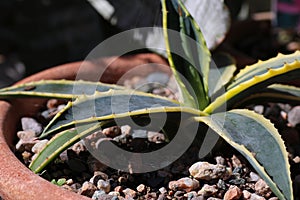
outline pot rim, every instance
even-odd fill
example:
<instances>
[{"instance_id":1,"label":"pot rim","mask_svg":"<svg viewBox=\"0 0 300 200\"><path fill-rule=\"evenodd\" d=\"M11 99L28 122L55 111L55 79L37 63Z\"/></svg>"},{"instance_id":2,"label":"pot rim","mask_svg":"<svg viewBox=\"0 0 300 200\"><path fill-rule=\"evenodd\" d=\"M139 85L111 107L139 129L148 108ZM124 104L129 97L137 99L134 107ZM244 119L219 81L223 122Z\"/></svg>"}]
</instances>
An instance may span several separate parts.
<instances>
[{"instance_id":1,"label":"pot rim","mask_svg":"<svg viewBox=\"0 0 300 200\"><path fill-rule=\"evenodd\" d=\"M15 156L11 149L12 144L8 144L12 141L12 134L16 132L16 128L10 131L8 126L15 127L17 122L23 114L23 112L19 112L13 107L23 103L16 99L9 102L0 101L0 158L1 162L0 169L0 195L4 200L23 199L61 199L61 198L73 200L85 199L89 199L78 194L68 191L48 182L48 181L35 174L31 171L22 163ZM45 79L60 79L64 77L70 80L82 62L77 62L56 67L37 73L18 82L18 84ZM15 112L15 115L11 114Z\"/></svg>"}]
</instances>

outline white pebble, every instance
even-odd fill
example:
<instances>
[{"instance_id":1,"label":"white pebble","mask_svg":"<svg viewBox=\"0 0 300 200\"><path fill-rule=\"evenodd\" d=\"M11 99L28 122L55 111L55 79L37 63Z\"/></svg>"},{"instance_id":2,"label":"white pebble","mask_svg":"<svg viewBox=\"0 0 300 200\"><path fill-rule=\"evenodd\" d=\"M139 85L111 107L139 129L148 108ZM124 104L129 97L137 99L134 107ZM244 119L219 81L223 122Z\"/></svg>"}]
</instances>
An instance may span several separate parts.
<instances>
[{"instance_id":1,"label":"white pebble","mask_svg":"<svg viewBox=\"0 0 300 200\"><path fill-rule=\"evenodd\" d=\"M41 152L42 149L47 145L48 141L49 140L46 139L42 140L36 143L32 148L32 152L38 154L40 152Z\"/></svg>"}]
</instances>

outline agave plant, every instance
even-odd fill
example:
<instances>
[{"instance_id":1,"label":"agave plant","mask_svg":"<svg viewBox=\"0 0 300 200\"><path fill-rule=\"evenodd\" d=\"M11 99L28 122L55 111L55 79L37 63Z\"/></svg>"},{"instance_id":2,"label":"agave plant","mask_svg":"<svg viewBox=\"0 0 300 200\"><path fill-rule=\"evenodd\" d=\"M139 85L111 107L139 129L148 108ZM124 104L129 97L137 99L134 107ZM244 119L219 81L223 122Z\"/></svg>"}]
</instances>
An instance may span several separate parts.
<instances>
[{"instance_id":1,"label":"agave plant","mask_svg":"<svg viewBox=\"0 0 300 200\"><path fill-rule=\"evenodd\" d=\"M70 100L64 109L59 112L45 128L40 138L52 137L46 146L30 164L30 169L36 173L41 172L45 166L56 158L59 154L79 140L101 129L129 121L125 119L132 119L137 123L146 123L150 116L160 119L161 114L167 114L167 121L177 122L187 120L187 124L194 123L204 125L212 130L224 140L243 155L267 183L279 199L293 199L292 182L290 176L290 169L287 152L283 141L277 130L272 123L261 115L246 109L241 108L249 102L259 102L265 100L277 102L284 101L291 101L299 102L300 89L294 86L282 85L288 81L300 77L300 51L287 55L280 54L276 57L266 61L260 61L253 65L246 67L235 75L232 65L222 68L221 80L210 80L210 68L211 56L199 27L180 0L161 0L163 11L163 27L168 59L173 74L176 79L180 93L180 100L176 101L146 93L129 90L121 86L93 82L81 81L52 80L33 82L6 88L0 90L0 98L5 99L16 97L37 97L69 99ZM167 125L159 128L170 138L174 137L172 127ZM180 32L180 42L175 42L171 36L172 30ZM92 105L95 107L95 113L85 110ZM124 110L122 106L117 106L129 102L128 108ZM211 82L217 82L217 86L211 87ZM174 53L179 51L183 54L180 56ZM201 134L209 134L212 132L204 132ZM112 103L116 109L112 110ZM75 112L78 117L74 119ZM190 38L197 42L191 42ZM92 88L89 92L86 88Z\"/></svg>"}]
</instances>

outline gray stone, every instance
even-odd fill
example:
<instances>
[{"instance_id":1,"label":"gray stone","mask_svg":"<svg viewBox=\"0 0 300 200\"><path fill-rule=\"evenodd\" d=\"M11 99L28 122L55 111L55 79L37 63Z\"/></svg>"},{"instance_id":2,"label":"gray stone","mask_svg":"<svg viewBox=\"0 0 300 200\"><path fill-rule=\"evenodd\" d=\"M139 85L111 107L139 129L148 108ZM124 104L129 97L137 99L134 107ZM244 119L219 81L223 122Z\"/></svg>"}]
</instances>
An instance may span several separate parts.
<instances>
[{"instance_id":1,"label":"gray stone","mask_svg":"<svg viewBox=\"0 0 300 200\"><path fill-rule=\"evenodd\" d=\"M290 125L294 127L299 123L300 123L300 106L298 106L294 107L289 113L288 111L288 121Z\"/></svg>"},{"instance_id":2,"label":"gray stone","mask_svg":"<svg viewBox=\"0 0 300 200\"><path fill-rule=\"evenodd\" d=\"M230 187L226 192L224 195L223 199L226 200L237 200L241 198L239 197L241 197L243 193L242 193L241 189L236 186L230 186Z\"/></svg>"},{"instance_id":3,"label":"gray stone","mask_svg":"<svg viewBox=\"0 0 300 200\"><path fill-rule=\"evenodd\" d=\"M116 197L120 196L120 193L115 191L112 191L107 194L109 195L114 196L118 196Z\"/></svg>"},{"instance_id":4,"label":"gray stone","mask_svg":"<svg viewBox=\"0 0 300 200\"><path fill-rule=\"evenodd\" d=\"M117 192L121 193L123 190L122 186L116 186L114 189L115 192Z\"/></svg>"},{"instance_id":5,"label":"gray stone","mask_svg":"<svg viewBox=\"0 0 300 200\"><path fill-rule=\"evenodd\" d=\"M85 196L92 197L97 189L97 187L93 184L89 182L85 181L87 182L84 182L78 193Z\"/></svg>"},{"instance_id":6,"label":"gray stone","mask_svg":"<svg viewBox=\"0 0 300 200\"><path fill-rule=\"evenodd\" d=\"M246 182L246 180L242 178L238 178L240 177L233 179L232 178L229 182L230 184L237 185L244 185Z\"/></svg>"},{"instance_id":7,"label":"gray stone","mask_svg":"<svg viewBox=\"0 0 300 200\"><path fill-rule=\"evenodd\" d=\"M68 159L67 150L66 150L62 152L59 156L62 161L68 161Z\"/></svg>"},{"instance_id":8,"label":"gray stone","mask_svg":"<svg viewBox=\"0 0 300 200\"><path fill-rule=\"evenodd\" d=\"M143 184L141 184L137 186L136 190L141 193L145 192L146 190L146 186Z\"/></svg>"},{"instance_id":9,"label":"gray stone","mask_svg":"<svg viewBox=\"0 0 300 200\"><path fill-rule=\"evenodd\" d=\"M259 175L253 172L250 172L249 176L250 174L250 178L249 181L252 182L256 182L260 179Z\"/></svg>"},{"instance_id":10,"label":"gray stone","mask_svg":"<svg viewBox=\"0 0 300 200\"><path fill-rule=\"evenodd\" d=\"M81 187L81 184L77 183L75 183L69 186L75 191L79 191Z\"/></svg>"},{"instance_id":11,"label":"gray stone","mask_svg":"<svg viewBox=\"0 0 300 200\"><path fill-rule=\"evenodd\" d=\"M250 199L252 194L248 191L247 190L243 190L243 199L247 200Z\"/></svg>"},{"instance_id":12,"label":"gray stone","mask_svg":"<svg viewBox=\"0 0 300 200\"><path fill-rule=\"evenodd\" d=\"M22 153L22 157L25 163L25 164L29 164L30 162L30 158L31 160L32 154L31 153L27 151L23 151Z\"/></svg>"},{"instance_id":13,"label":"gray stone","mask_svg":"<svg viewBox=\"0 0 300 200\"><path fill-rule=\"evenodd\" d=\"M272 197L270 198L268 199L270 200L278 200L278 197Z\"/></svg>"},{"instance_id":14,"label":"gray stone","mask_svg":"<svg viewBox=\"0 0 300 200\"><path fill-rule=\"evenodd\" d=\"M127 188L123 190L124 195L125 193L125 197L126 199L129 198L135 198L136 196L136 191L133 190L129 188Z\"/></svg>"},{"instance_id":15,"label":"gray stone","mask_svg":"<svg viewBox=\"0 0 300 200\"><path fill-rule=\"evenodd\" d=\"M67 186L68 185L72 185L74 183L73 179L69 179L67 180L66 181Z\"/></svg>"},{"instance_id":16,"label":"gray stone","mask_svg":"<svg viewBox=\"0 0 300 200\"><path fill-rule=\"evenodd\" d=\"M225 163L225 159L221 156L217 156L216 158L215 156L216 163L222 165L226 164Z\"/></svg>"},{"instance_id":17,"label":"gray stone","mask_svg":"<svg viewBox=\"0 0 300 200\"><path fill-rule=\"evenodd\" d=\"M165 141L165 137L164 134L158 132L154 132L150 131L148 133L148 140L151 142L157 143L161 143Z\"/></svg>"},{"instance_id":18,"label":"gray stone","mask_svg":"<svg viewBox=\"0 0 300 200\"><path fill-rule=\"evenodd\" d=\"M300 157L298 156L297 156L293 158L293 161L296 163L300 163Z\"/></svg>"},{"instance_id":19,"label":"gray stone","mask_svg":"<svg viewBox=\"0 0 300 200\"><path fill-rule=\"evenodd\" d=\"M225 179L231 175L232 174L231 170L226 168L225 166L217 164L218 165L214 165L207 162L198 162L194 164L189 168L189 170L190 174L195 178L201 180L206 180L208 181L214 179L221 178Z\"/></svg>"},{"instance_id":20,"label":"gray stone","mask_svg":"<svg viewBox=\"0 0 300 200\"><path fill-rule=\"evenodd\" d=\"M97 188L106 192L107 194L110 190L111 186L109 182L110 181L106 181L102 179L98 180L97 184Z\"/></svg>"},{"instance_id":21,"label":"gray stone","mask_svg":"<svg viewBox=\"0 0 300 200\"><path fill-rule=\"evenodd\" d=\"M93 195L92 198L94 200L102 199L102 195L107 194L102 190L96 190Z\"/></svg>"},{"instance_id":22,"label":"gray stone","mask_svg":"<svg viewBox=\"0 0 300 200\"><path fill-rule=\"evenodd\" d=\"M95 170L94 175L90 180L90 182L94 184L95 185L97 185L97 182L101 179L106 180L108 179L108 175L100 171L96 171Z\"/></svg>"},{"instance_id":23,"label":"gray stone","mask_svg":"<svg viewBox=\"0 0 300 200\"><path fill-rule=\"evenodd\" d=\"M144 78L139 76L136 76L134 77L129 80L129 79L124 82L124 86L131 88L138 89L138 88L143 86L145 83L146 82Z\"/></svg>"},{"instance_id":24,"label":"gray stone","mask_svg":"<svg viewBox=\"0 0 300 200\"><path fill-rule=\"evenodd\" d=\"M98 191L95 191L92 197L93 200L116 200L119 198L116 196L110 195L105 193L105 192L101 190L96 190Z\"/></svg>"},{"instance_id":25,"label":"gray stone","mask_svg":"<svg viewBox=\"0 0 300 200\"><path fill-rule=\"evenodd\" d=\"M166 194L167 192L166 188L165 187L161 187L159 190L160 193L162 194Z\"/></svg>"},{"instance_id":26,"label":"gray stone","mask_svg":"<svg viewBox=\"0 0 300 200\"><path fill-rule=\"evenodd\" d=\"M175 198L178 199L183 199L185 192L181 191L176 191L174 195Z\"/></svg>"},{"instance_id":27,"label":"gray stone","mask_svg":"<svg viewBox=\"0 0 300 200\"><path fill-rule=\"evenodd\" d=\"M129 135L131 131L131 127L128 125L123 125L125 126L121 126L121 133L125 135Z\"/></svg>"},{"instance_id":28,"label":"gray stone","mask_svg":"<svg viewBox=\"0 0 300 200\"><path fill-rule=\"evenodd\" d=\"M276 104L281 108L281 110L287 113L292 109L291 105L287 104L279 103Z\"/></svg>"},{"instance_id":29,"label":"gray stone","mask_svg":"<svg viewBox=\"0 0 300 200\"><path fill-rule=\"evenodd\" d=\"M58 99L49 99L47 102L47 109L56 109L59 103Z\"/></svg>"},{"instance_id":30,"label":"gray stone","mask_svg":"<svg viewBox=\"0 0 300 200\"><path fill-rule=\"evenodd\" d=\"M170 91L165 89L165 88L157 88L153 90L152 93L158 95L163 96L167 96L167 92Z\"/></svg>"},{"instance_id":31,"label":"gray stone","mask_svg":"<svg viewBox=\"0 0 300 200\"><path fill-rule=\"evenodd\" d=\"M75 191L74 191L72 187L68 185L62 185L61 188L65 189L72 192L77 192Z\"/></svg>"},{"instance_id":32,"label":"gray stone","mask_svg":"<svg viewBox=\"0 0 300 200\"><path fill-rule=\"evenodd\" d=\"M128 140L128 135L126 134L122 134L112 139L114 140L114 141L119 143L126 144ZM97 142L96 147L97 149L98 147L100 144L100 143L104 141L103 138L101 141L101 139Z\"/></svg>"},{"instance_id":33,"label":"gray stone","mask_svg":"<svg viewBox=\"0 0 300 200\"><path fill-rule=\"evenodd\" d=\"M62 104L58 106L57 109L58 112L65 108L67 106L63 104Z\"/></svg>"},{"instance_id":34,"label":"gray stone","mask_svg":"<svg viewBox=\"0 0 300 200\"><path fill-rule=\"evenodd\" d=\"M31 139L26 140L20 139L16 145L16 150L18 150L20 152L27 151L31 151L32 147L39 141L34 138Z\"/></svg>"},{"instance_id":35,"label":"gray stone","mask_svg":"<svg viewBox=\"0 0 300 200\"><path fill-rule=\"evenodd\" d=\"M168 195L164 194L160 194L157 199L158 200L165 200L169 198L165 197Z\"/></svg>"},{"instance_id":36,"label":"gray stone","mask_svg":"<svg viewBox=\"0 0 300 200\"><path fill-rule=\"evenodd\" d=\"M121 130L119 126L112 126L114 127L105 128L102 132L106 137L113 138L117 136L121 135Z\"/></svg>"},{"instance_id":37,"label":"gray stone","mask_svg":"<svg viewBox=\"0 0 300 200\"><path fill-rule=\"evenodd\" d=\"M189 192L196 189L200 187L200 183L197 180L189 178L190 177L185 177L175 181L170 181L169 184L169 189L176 191L177 190L182 190L186 192Z\"/></svg>"},{"instance_id":38,"label":"gray stone","mask_svg":"<svg viewBox=\"0 0 300 200\"><path fill-rule=\"evenodd\" d=\"M16 145L16 149L21 152L26 151L31 151L32 148L39 140L36 139L36 134L35 132L31 130L26 130L28 131L19 131L18 130L17 135L20 140L19 140Z\"/></svg>"},{"instance_id":39,"label":"gray stone","mask_svg":"<svg viewBox=\"0 0 300 200\"><path fill-rule=\"evenodd\" d=\"M138 138L144 138L142 139L147 138L148 138L148 135L146 130L134 130L132 134L132 137L133 139Z\"/></svg>"},{"instance_id":40,"label":"gray stone","mask_svg":"<svg viewBox=\"0 0 300 200\"><path fill-rule=\"evenodd\" d=\"M27 141L36 137L36 133L32 130L28 130L26 131L18 131L17 134L18 138L23 140Z\"/></svg>"},{"instance_id":41,"label":"gray stone","mask_svg":"<svg viewBox=\"0 0 300 200\"><path fill-rule=\"evenodd\" d=\"M254 111L259 114L263 114L264 110L264 106L260 105L257 105L254 107Z\"/></svg>"},{"instance_id":42,"label":"gray stone","mask_svg":"<svg viewBox=\"0 0 300 200\"><path fill-rule=\"evenodd\" d=\"M250 199L248 200L265 200L265 198L254 193L252 193Z\"/></svg>"},{"instance_id":43,"label":"gray stone","mask_svg":"<svg viewBox=\"0 0 300 200\"><path fill-rule=\"evenodd\" d=\"M198 191L198 194L204 196L211 196L217 193L218 191L218 187L217 189L216 185L212 185L204 184L202 188L200 188L202 189Z\"/></svg>"},{"instance_id":44,"label":"gray stone","mask_svg":"<svg viewBox=\"0 0 300 200\"><path fill-rule=\"evenodd\" d=\"M191 199L198 196L197 192L193 191L189 192L183 195L189 199Z\"/></svg>"},{"instance_id":45,"label":"gray stone","mask_svg":"<svg viewBox=\"0 0 300 200\"><path fill-rule=\"evenodd\" d=\"M237 156L233 155L231 159L232 161L233 167L236 168L242 168L242 164L240 160Z\"/></svg>"},{"instance_id":46,"label":"gray stone","mask_svg":"<svg viewBox=\"0 0 300 200\"><path fill-rule=\"evenodd\" d=\"M22 129L25 131L31 130L35 132L36 135L39 135L42 131L42 125L35 120L35 119L27 117L23 117L22 119L21 117L21 121Z\"/></svg>"},{"instance_id":47,"label":"gray stone","mask_svg":"<svg viewBox=\"0 0 300 200\"><path fill-rule=\"evenodd\" d=\"M263 179L259 179L255 184L255 189L256 193L262 196L267 198L270 197L271 193L272 193L270 188Z\"/></svg>"},{"instance_id":48,"label":"gray stone","mask_svg":"<svg viewBox=\"0 0 300 200\"><path fill-rule=\"evenodd\" d=\"M46 110L41 113L41 116L46 119L49 120L58 113L57 109L55 108L50 109Z\"/></svg>"},{"instance_id":49,"label":"gray stone","mask_svg":"<svg viewBox=\"0 0 300 200\"><path fill-rule=\"evenodd\" d=\"M38 141L32 148L31 151L34 153L39 154L37 153L41 152L42 149L47 145L48 141L49 140L46 139Z\"/></svg>"},{"instance_id":50,"label":"gray stone","mask_svg":"<svg viewBox=\"0 0 300 200\"><path fill-rule=\"evenodd\" d=\"M282 118L282 119L287 120L288 116L287 112L283 111L281 111L280 114Z\"/></svg>"},{"instance_id":51,"label":"gray stone","mask_svg":"<svg viewBox=\"0 0 300 200\"><path fill-rule=\"evenodd\" d=\"M84 145L83 141L80 141L76 143L70 148L78 155L81 153L79 152L83 152L87 150L86 149Z\"/></svg>"}]
</instances>

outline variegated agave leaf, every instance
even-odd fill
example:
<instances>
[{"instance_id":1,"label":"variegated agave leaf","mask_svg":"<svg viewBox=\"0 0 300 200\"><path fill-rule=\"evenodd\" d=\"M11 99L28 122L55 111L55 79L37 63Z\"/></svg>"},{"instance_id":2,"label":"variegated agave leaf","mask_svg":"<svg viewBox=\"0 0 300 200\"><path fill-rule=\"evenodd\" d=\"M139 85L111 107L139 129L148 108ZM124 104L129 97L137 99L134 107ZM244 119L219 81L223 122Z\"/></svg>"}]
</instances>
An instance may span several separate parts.
<instances>
[{"instance_id":1,"label":"variegated agave leaf","mask_svg":"<svg viewBox=\"0 0 300 200\"><path fill-rule=\"evenodd\" d=\"M70 103L53 119L45 130L41 137L49 136L50 134L57 133L49 142L48 144L31 164L30 167L36 173L40 172L47 164L68 147L81 139L96 131L116 124L119 125L128 124L134 126L137 124L145 127L150 121L154 126L147 127L155 129L163 130L169 138L175 137L171 133L176 133L176 129L183 121L191 119L196 116L202 116L206 114L198 110L187 107L182 107L177 102L161 97L145 93L138 92L130 93L127 91L115 90L102 93L97 93L91 96L81 96L75 101ZM78 114L79 119L75 117ZM162 120L164 116L166 119Z\"/></svg>"},{"instance_id":2,"label":"variegated agave leaf","mask_svg":"<svg viewBox=\"0 0 300 200\"><path fill-rule=\"evenodd\" d=\"M270 121L266 120L262 115L244 109L240 110L231 110L230 112L214 114L210 116L196 118L199 122L203 122L222 137L225 141L237 150L246 158L259 174L267 183L279 199L293 199L292 184L290 176L290 168L288 160L288 155L283 141L277 130ZM223 119L225 114L225 120Z\"/></svg>"},{"instance_id":3,"label":"variegated agave leaf","mask_svg":"<svg viewBox=\"0 0 300 200\"><path fill-rule=\"evenodd\" d=\"M242 82L237 85L229 87L228 91L224 93L224 94L220 96L208 106L205 108L204 112L211 113L217 110L218 108L226 103L229 108L233 108L235 104L254 93L263 89L264 89L270 85L281 82L288 81L297 77L299 77L300 73L300 61L295 60L298 54L292 54L295 56L294 59L287 55L287 59L284 59L284 56L280 56L280 61L276 62L276 68L269 68L265 70L258 70L259 72L251 78L247 79L243 82ZM294 61L290 63L286 63L287 60L292 60ZM267 64L270 61L266 61ZM259 67L258 65L254 68ZM250 68L253 70L255 69Z\"/></svg>"},{"instance_id":4,"label":"variegated agave leaf","mask_svg":"<svg viewBox=\"0 0 300 200\"><path fill-rule=\"evenodd\" d=\"M95 124L90 124L71 129L66 130L59 133L54 136L41 151L37 156L30 164L29 168L35 173L37 173L41 172L44 168L48 164L56 158L62 152L78 141L83 137L87 136L100 129L103 124L99 123Z\"/></svg>"},{"instance_id":5,"label":"variegated agave leaf","mask_svg":"<svg viewBox=\"0 0 300 200\"><path fill-rule=\"evenodd\" d=\"M292 63L298 60L300 60L300 51L296 51L295 53L287 55L279 54L278 55L278 56L265 61L260 61L252 65L248 66L247 66L240 71L234 78L232 82L227 88L227 90L229 90L239 85L240 84L249 80L256 76L259 76L266 73L267 72L271 69L276 70L281 68L285 64ZM283 81L287 80L290 81L292 80L293 76L287 78L282 80Z\"/></svg>"},{"instance_id":6,"label":"variegated agave leaf","mask_svg":"<svg viewBox=\"0 0 300 200\"><path fill-rule=\"evenodd\" d=\"M198 110L181 106L178 102L158 96L145 93L122 90L109 90L111 91L100 93L96 93L90 96L81 96L75 102L70 102L64 109L60 111L48 125L40 137L45 137L48 135L71 127L77 125L101 121L112 120L116 118L129 118L135 116L139 116L153 114L157 113L158 116L161 113L179 113L183 111L189 113L198 115L202 115L206 114Z\"/></svg>"},{"instance_id":7,"label":"variegated agave leaf","mask_svg":"<svg viewBox=\"0 0 300 200\"><path fill-rule=\"evenodd\" d=\"M256 93L252 94L241 101L236 103L233 107L241 107L253 104L272 102L276 103L275 102L292 104L296 105L300 104L300 88L294 86L288 85L278 84L274 84L267 87L267 88Z\"/></svg>"},{"instance_id":8,"label":"variegated agave leaf","mask_svg":"<svg viewBox=\"0 0 300 200\"><path fill-rule=\"evenodd\" d=\"M181 1L173 0L170 1L162 0L163 16L163 24L167 53L170 66L178 84L182 94L183 102L186 105L195 108L203 109L209 104L208 89L208 79L209 67L211 56L199 27L187 10ZM187 87L180 75L186 79L191 86L191 88ZM172 30L179 31L180 36L172 34ZM195 93L196 99L192 98Z\"/></svg>"},{"instance_id":9,"label":"variegated agave leaf","mask_svg":"<svg viewBox=\"0 0 300 200\"><path fill-rule=\"evenodd\" d=\"M18 85L0 89L0 99L6 99L14 97L18 98L23 97L32 97L53 98L72 99L77 97L79 95L91 95L96 91L100 92L104 92L112 89L116 90L125 89L125 87L120 86L111 84L107 84L99 82L92 82L80 80L75 81L69 80L42 80L40 81L32 82Z\"/></svg>"}]
</instances>

